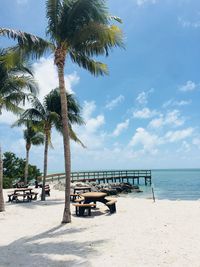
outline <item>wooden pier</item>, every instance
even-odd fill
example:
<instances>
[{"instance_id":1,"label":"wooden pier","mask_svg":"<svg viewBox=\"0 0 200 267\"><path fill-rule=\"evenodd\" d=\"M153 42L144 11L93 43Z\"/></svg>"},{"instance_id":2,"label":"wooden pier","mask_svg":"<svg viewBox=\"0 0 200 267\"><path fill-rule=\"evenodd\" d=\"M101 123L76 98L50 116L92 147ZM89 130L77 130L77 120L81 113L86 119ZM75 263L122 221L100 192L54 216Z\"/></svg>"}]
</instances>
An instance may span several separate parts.
<instances>
[{"instance_id":1,"label":"wooden pier","mask_svg":"<svg viewBox=\"0 0 200 267\"><path fill-rule=\"evenodd\" d=\"M112 170L110 171L93 171L75 172L71 172L71 182L90 182L103 183L124 182L128 182L132 184L140 184L140 180L143 180L144 184L147 185L151 185L151 170ZM65 177L65 173L58 173L56 174L51 174L46 176L46 180L49 181L56 181L63 180ZM42 179L41 175L38 179Z\"/></svg>"}]
</instances>

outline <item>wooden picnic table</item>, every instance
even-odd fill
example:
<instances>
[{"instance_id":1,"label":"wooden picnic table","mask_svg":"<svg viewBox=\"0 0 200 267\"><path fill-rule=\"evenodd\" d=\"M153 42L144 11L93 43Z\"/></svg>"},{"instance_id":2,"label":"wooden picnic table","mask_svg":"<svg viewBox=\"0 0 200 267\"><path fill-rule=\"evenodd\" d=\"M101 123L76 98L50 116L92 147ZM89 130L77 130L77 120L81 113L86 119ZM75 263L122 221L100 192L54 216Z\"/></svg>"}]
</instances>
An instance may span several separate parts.
<instances>
[{"instance_id":1,"label":"wooden picnic table","mask_svg":"<svg viewBox=\"0 0 200 267\"><path fill-rule=\"evenodd\" d=\"M30 188L17 188L19 189L15 189L13 193L9 194L8 195L8 202L12 202L14 201L19 202L19 197L23 197L22 198L23 203L25 201L29 201L36 200L37 198L37 194L39 193L33 192L31 191L34 189Z\"/></svg>"},{"instance_id":2,"label":"wooden picnic table","mask_svg":"<svg viewBox=\"0 0 200 267\"><path fill-rule=\"evenodd\" d=\"M107 195L107 193L99 192L88 192L86 193L81 194L82 197L84 197L84 203L82 204L90 204L92 201L96 207L96 203L97 201L102 203L106 205L109 209L111 213L117 212L116 211L116 204L115 206L116 200L112 200L105 198Z\"/></svg>"},{"instance_id":3,"label":"wooden picnic table","mask_svg":"<svg viewBox=\"0 0 200 267\"><path fill-rule=\"evenodd\" d=\"M85 204L87 204L91 202L92 202L96 203L97 201L101 202L105 204L108 201L104 198L107 196L107 193L99 192L85 192L87 193L82 193L81 196L83 196L85 200L84 201Z\"/></svg>"}]
</instances>

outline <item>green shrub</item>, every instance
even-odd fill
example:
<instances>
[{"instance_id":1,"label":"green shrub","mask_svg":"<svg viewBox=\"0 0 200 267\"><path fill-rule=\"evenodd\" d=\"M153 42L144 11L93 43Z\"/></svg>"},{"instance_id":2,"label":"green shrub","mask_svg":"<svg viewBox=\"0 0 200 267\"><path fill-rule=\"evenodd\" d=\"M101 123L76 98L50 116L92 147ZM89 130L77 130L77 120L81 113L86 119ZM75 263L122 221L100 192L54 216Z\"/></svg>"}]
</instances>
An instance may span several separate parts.
<instances>
[{"instance_id":1,"label":"green shrub","mask_svg":"<svg viewBox=\"0 0 200 267\"><path fill-rule=\"evenodd\" d=\"M4 175L3 182L3 186L4 188L8 188L12 187L12 184L17 181L24 181L25 160L25 159L17 157L14 153L10 152L5 152L3 155L3 177ZM29 164L29 174L28 181L29 181L36 178L41 175L41 173L37 166Z\"/></svg>"}]
</instances>

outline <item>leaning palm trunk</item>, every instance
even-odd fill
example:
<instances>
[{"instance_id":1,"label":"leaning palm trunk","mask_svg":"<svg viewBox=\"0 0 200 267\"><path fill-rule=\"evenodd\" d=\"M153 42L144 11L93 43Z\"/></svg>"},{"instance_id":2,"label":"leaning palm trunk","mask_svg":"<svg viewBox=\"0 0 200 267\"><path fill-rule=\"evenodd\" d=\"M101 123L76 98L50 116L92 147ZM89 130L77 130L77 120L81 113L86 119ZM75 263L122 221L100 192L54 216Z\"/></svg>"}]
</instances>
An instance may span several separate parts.
<instances>
[{"instance_id":1,"label":"leaning palm trunk","mask_svg":"<svg viewBox=\"0 0 200 267\"><path fill-rule=\"evenodd\" d=\"M64 151L65 167L65 203L63 216L62 223L70 223L71 221L70 202L70 198L71 168L70 144L69 139L68 115L67 97L66 94L64 76L64 65L66 52L65 51L61 51L61 49L58 49L56 54L55 57L55 64L57 65L58 71L59 85L61 101L61 111L62 117L63 135Z\"/></svg>"},{"instance_id":2,"label":"leaning palm trunk","mask_svg":"<svg viewBox=\"0 0 200 267\"><path fill-rule=\"evenodd\" d=\"M30 144L27 143L26 146L26 158L25 167L24 182L26 186L28 179L28 172L29 158Z\"/></svg>"},{"instance_id":3,"label":"leaning palm trunk","mask_svg":"<svg viewBox=\"0 0 200 267\"><path fill-rule=\"evenodd\" d=\"M1 146L0 148L0 212L4 211L5 209L3 194L3 164L1 152Z\"/></svg>"},{"instance_id":4,"label":"leaning palm trunk","mask_svg":"<svg viewBox=\"0 0 200 267\"><path fill-rule=\"evenodd\" d=\"M45 140L44 155L44 169L43 176L42 189L41 200L44 201L45 201L45 185L46 181L47 169L47 162L48 154L49 134L47 130L45 130Z\"/></svg>"}]
</instances>

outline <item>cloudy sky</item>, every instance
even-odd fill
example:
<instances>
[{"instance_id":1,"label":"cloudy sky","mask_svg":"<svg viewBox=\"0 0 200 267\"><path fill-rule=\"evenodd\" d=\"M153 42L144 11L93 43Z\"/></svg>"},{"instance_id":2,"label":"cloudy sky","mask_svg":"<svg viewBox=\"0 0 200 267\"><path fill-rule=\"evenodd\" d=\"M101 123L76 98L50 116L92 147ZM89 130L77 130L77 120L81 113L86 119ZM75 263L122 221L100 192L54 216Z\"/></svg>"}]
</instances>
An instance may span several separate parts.
<instances>
[{"instance_id":1,"label":"cloudy sky","mask_svg":"<svg viewBox=\"0 0 200 267\"><path fill-rule=\"evenodd\" d=\"M199 107L200 93L200 0L109 0L108 2L110 13L121 17L123 21L122 27L126 46L126 50L116 49L110 54L109 58L103 59L109 66L110 76L96 78L68 61L65 71L66 87L75 94L82 107L82 114L85 120L86 124L75 129L80 138L88 148L84 149L77 144L71 143L73 170L144 168L190 168L199 167L200 157L200 111ZM46 23L45 14L45 1L37 0L0 0L2 7L0 11L0 26L19 29L44 37ZM18 128L11 129L10 126L16 118L11 114L4 112L0 119L0 138L4 151L12 151L24 157L25 151L22 129ZM35 76L40 86L40 99L58 84L56 71L51 56L42 58L33 65ZM63 160L62 137L57 133L53 131L52 140L54 148L50 151L49 160L49 172L63 172ZM43 154L43 147L33 147L31 153L31 163L36 164L42 168ZM0 38L1 46L8 45L7 40Z\"/></svg>"}]
</instances>

